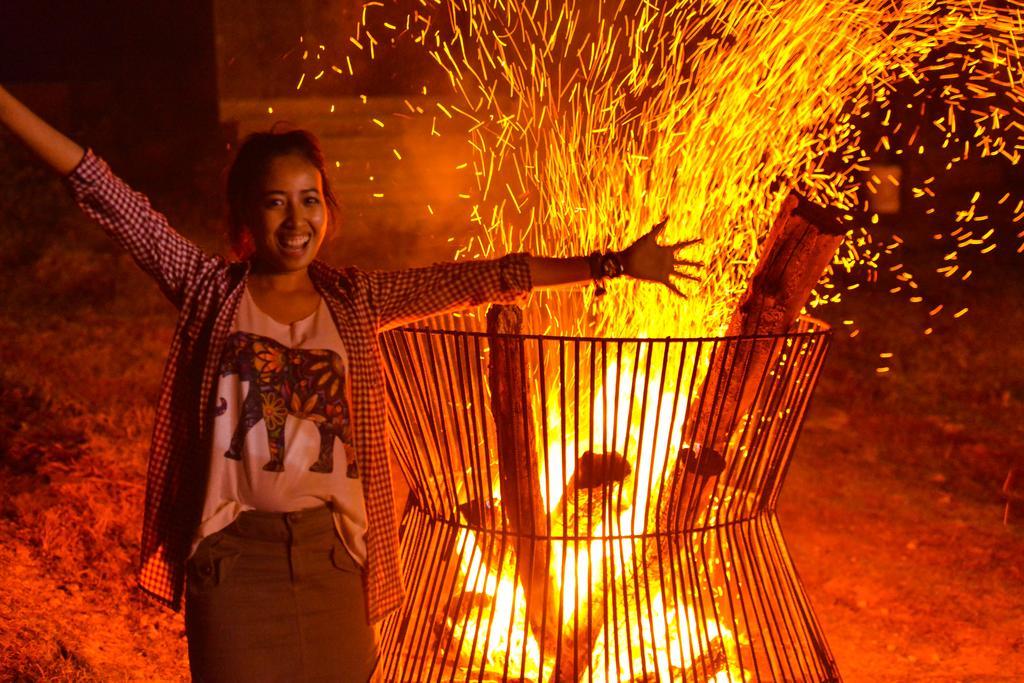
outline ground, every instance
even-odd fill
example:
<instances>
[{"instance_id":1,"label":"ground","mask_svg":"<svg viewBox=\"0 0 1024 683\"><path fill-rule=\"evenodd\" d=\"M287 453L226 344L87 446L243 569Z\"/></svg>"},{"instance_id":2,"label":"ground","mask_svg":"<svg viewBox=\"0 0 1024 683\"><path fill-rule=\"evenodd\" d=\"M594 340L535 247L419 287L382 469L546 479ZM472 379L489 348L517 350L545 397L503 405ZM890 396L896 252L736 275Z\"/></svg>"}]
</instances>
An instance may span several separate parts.
<instances>
[{"instance_id":1,"label":"ground","mask_svg":"<svg viewBox=\"0 0 1024 683\"><path fill-rule=\"evenodd\" d=\"M857 298L826 313L841 329L841 317L855 316L863 330L875 329L874 339L862 341L838 335L798 447L780 506L780 517L798 567L846 681L1024 681L1024 509L1004 525L1005 503L999 493L1009 468L1023 465L1020 318L1013 313L1022 290L1012 263L992 264L972 291L960 293L971 312L929 338L919 334L924 325L907 312L908 304L884 294ZM876 348L894 352L891 372L879 374Z\"/></svg>"},{"instance_id":2,"label":"ground","mask_svg":"<svg viewBox=\"0 0 1024 683\"><path fill-rule=\"evenodd\" d=\"M1024 467L1024 350L1018 342L1024 322L1016 310L1022 289L1018 259L993 259L948 305L971 304L968 316L934 325L934 335L921 335L929 317L904 299L869 289L817 312L838 330L783 490L780 513L786 537L843 677L848 681L1024 681L1024 508L1004 526L1000 487L1010 467ZM3 228L0 261L7 284L0 298L0 508L0 679L26 681L182 680L188 676L182 619L136 594L131 573L138 546L146 450L163 355L172 330L173 311L126 257L59 199L60 188L29 174L20 187L34 184L57 205L45 227ZM196 217L192 234L210 235L210 222ZM13 217L9 203L0 214Z\"/></svg>"}]
</instances>

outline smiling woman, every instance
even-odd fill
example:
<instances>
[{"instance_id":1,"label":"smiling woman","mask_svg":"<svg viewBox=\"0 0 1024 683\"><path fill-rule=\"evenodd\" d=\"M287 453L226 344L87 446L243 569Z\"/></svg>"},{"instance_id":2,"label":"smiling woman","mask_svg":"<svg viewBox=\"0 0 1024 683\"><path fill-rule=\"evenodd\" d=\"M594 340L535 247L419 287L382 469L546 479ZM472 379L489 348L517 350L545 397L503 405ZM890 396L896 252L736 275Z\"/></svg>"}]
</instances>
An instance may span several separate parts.
<instances>
[{"instance_id":1,"label":"smiling woman","mask_svg":"<svg viewBox=\"0 0 1024 683\"><path fill-rule=\"evenodd\" d=\"M404 595L390 471L380 331L425 317L487 303L520 300L534 287L551 287L626 275L677 288L673 278L695 278L685 270L697 265L676 256L690 242L658 245L664 222L622 252L570 258L543 258L524 254L389 272L332 267L316 258L326 234L338 228L340 211L328 183L316 138L302 130L251 135L240 148L228 176L229 230L237 261L207 254L171 227L142 194L132 191L92 150L87 151L42 121L0 87L0 121L67 180L77 204L127 250L180 312L162 382L151 445L138 583L145 592L175 610L185 603L190 665L195 681L367 681L373 674L377 658L372 625L401 605Z\"/></svg>"},{"instance_id":2,"label":"smiling woman","mask_svg":"<svg viewBox=\"0 0 1024 683\"><path fill-rule=\"evenodd\" d=\"M316 256L325 237L339 213L338 205L328 180L323 155L315 138L305 130L251 134L243 143L228 174L227 187L229 235L236 257L253 260L253 271L249 281L249 290L259 307L276 320L287 323L304 318L315 310L320 297L304 273Z\"/></svg>"}]
</instances>

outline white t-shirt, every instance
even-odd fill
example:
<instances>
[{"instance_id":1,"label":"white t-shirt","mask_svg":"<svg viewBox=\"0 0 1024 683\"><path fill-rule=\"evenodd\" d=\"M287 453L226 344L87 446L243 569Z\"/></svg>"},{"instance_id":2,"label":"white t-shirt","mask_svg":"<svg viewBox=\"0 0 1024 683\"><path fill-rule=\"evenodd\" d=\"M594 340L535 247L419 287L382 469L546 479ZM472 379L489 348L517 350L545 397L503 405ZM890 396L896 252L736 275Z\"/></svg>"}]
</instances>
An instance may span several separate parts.
<instances>
[{"instance_id":1,"label":"white t-shirt","mask_svg":"<svg viewBox=\"0 0 1024 683\"><path fill-rule=\"evenodd\" d=\"M331 503L336 527L348 550L360 565L365 564L366 552L364 537L367 526L362 487L355 461L350 464L346 454L352 451L350 390L347 358L332 317L322 299L314 314L288 325L277 321L259 309L246 288L220 362L209 476L201 522L192 549L205 537L229 525L244 510L287 512Z\"/></svg>"}]
</instances>

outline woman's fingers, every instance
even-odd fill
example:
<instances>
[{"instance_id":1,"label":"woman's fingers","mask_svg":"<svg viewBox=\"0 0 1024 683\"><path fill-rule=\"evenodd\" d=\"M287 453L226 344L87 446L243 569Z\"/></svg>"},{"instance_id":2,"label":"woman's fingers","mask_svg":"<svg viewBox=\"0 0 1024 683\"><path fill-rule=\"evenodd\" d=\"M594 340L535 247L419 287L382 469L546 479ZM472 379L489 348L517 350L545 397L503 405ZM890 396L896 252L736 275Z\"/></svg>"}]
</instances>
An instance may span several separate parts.
<instances>
[{"instance_id":1,"label":"woman's fingers","mask_svg":"<svg viewBox=\"0 0 1024 683\"><path fill-rule=\"evenodd\" d=\"M669 280L662 283L674 293L684 299L688 298L678 287L676 284Z\"/></svg>"},{"instance_id":2,"label":"woman's fingers","mask_svg":"<svg viewBox=\"0 0 1024 683\"><path fill-rule=\"evenodd\" d=\"M700 282L700 278L698 277L683 271L680 267L676 267L671 274L678 277L696 282Z\"/></svg>"},{"instance_id":3,"label":"woman's fingers","mask_svg":"<svg viewBox=\"0 0 1024 683\"><path fill-rule=\"evenodd\" d=\"M661 283L676 295L682 298L687 298L674 278L698 282L700 278L686 271L686 269L699 269L705 266L704 262L693 260L676 258L676 252L703 242L703 238L697 238L679 241L672 244L658 244L657 240L664 232L667 227L668 217L666 216L651 228L648 233L631 245L628 250L636 267L631 273L635 277L642 280L648 280Z\"/></svg>"},{"instance_id":4,"label":"woman's fingers","mask_svg":"<svg viewBox=\"0 0 1024 683\"><path fill-rule=\"evenodd\" d=\"M666 216L658 223L654 225L645 237L650 237L656 239L661 236L661 235L667 227L668 217Z\"/></svg>"},{"instance_id":5,"label":"woman's fingers","mask_svg":"<svg viewBox=\"0 0 1024 683\"><path fill-rule=\"evenodd\" d=\"M675 251L699 244L703 242L703 238L693 238L695 239L685 240L669 245L672 250Z\"/></svg>"},{"instance_id":6,"label":"woman's fingers","mask_svg":"<svg viewBox=\"0 0 1024 683\"><path fill-rule=\"evenodd\" d=\"M674 266L677 268L684 267L699 268L703 268L705 265L705 263L701 261L694 261L682 259L674 259Z\"/></svg>"}]
</instances>

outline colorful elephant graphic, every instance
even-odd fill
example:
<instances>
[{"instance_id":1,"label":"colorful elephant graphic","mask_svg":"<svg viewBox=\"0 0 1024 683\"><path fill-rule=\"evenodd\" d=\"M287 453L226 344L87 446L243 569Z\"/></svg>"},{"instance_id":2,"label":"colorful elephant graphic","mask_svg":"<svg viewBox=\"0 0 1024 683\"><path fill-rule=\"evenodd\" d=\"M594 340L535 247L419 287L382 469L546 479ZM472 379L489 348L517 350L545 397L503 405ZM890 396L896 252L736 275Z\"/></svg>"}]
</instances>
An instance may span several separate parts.
<instances>
[{"instance_id":1,"label":"colorful elephant graphic","mask_svg":"<svg viewBox=\"0 0 1024 683\"><path fill-rule=\"evenodd\" d=\"M358 472L351 442L349 406L346 395L346 375L342 359L336 352L327 350L293 349L265 337L247 332L237 332L229 335L220 366L220 376L237 375L249 385L226 458L240 460L247 432L262 419L267 429L270 459L262 468L267 471L284 471L284 428L287 415L315 423L320 433L319 458L309 469L313 472L332 473L334 439L338 437L348 448L348 465L346 476L357 479Z\"/></svg>"}]
</instances>

